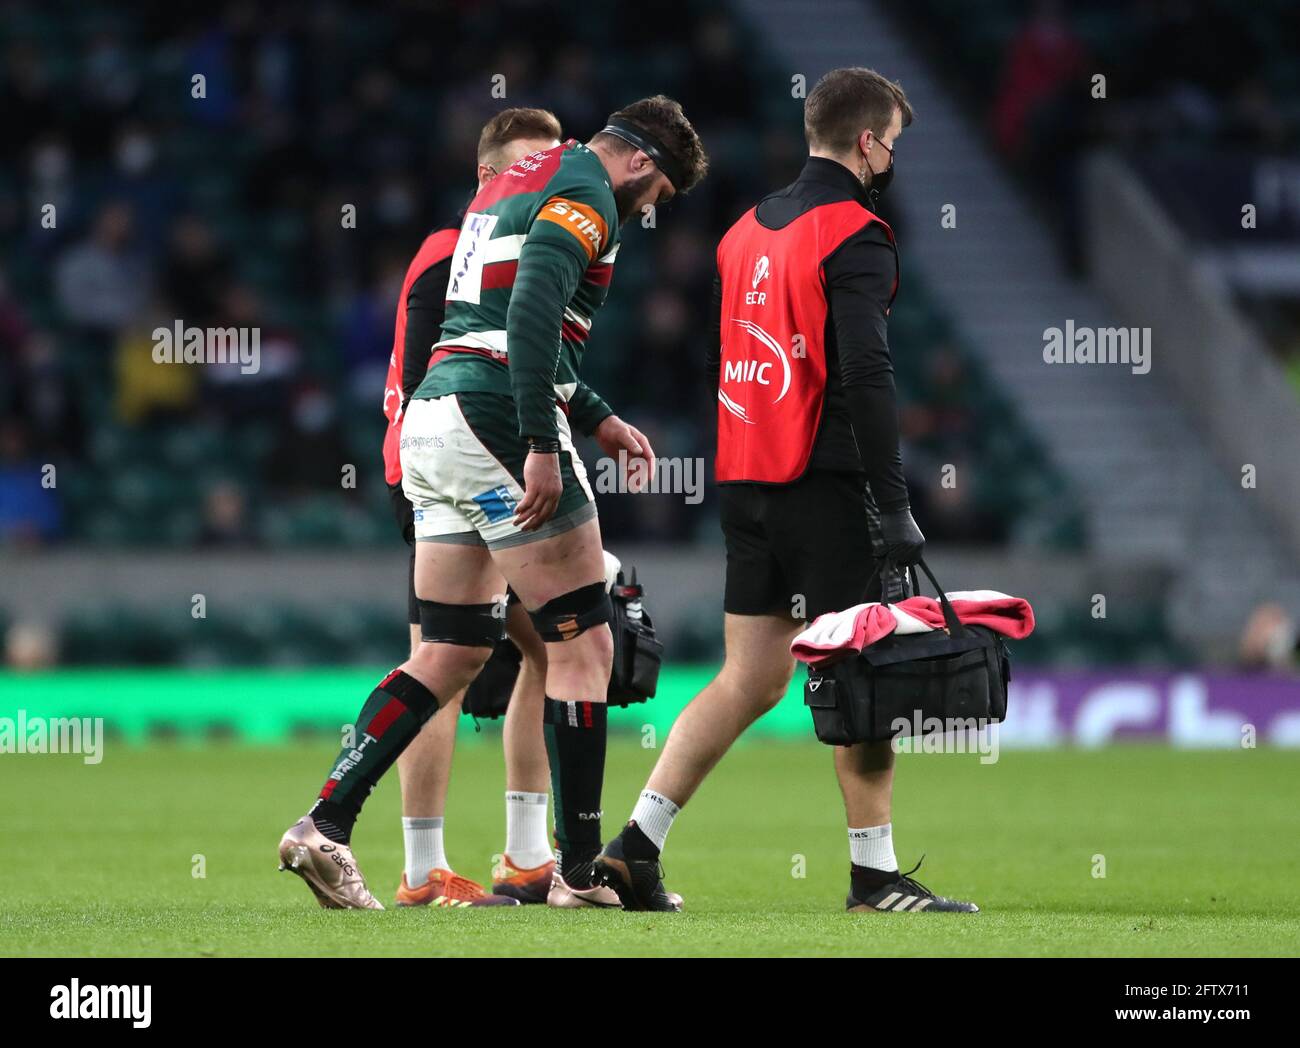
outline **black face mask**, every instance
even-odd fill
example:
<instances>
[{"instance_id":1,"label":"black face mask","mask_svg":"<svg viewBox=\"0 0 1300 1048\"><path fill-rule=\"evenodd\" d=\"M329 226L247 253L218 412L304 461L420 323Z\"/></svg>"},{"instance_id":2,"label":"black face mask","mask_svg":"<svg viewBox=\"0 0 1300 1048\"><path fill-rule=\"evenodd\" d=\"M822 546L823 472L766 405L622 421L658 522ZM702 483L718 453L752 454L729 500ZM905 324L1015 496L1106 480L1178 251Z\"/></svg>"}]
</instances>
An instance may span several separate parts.
<instances>
[{"instance_id":1,"label":"black face mask","mask_svg":"<svg viewBox=\"0 0 1300 1048\"><path fill-rule=\"evenodd\" d=\"M871 171L870 162L866 164L871 177L865 188L867 193L870 205L873 210L878 206L880 195L884 193L891 183L894 172L894 166L893 151L888 149L882 142L881 146L890 152L890 162L885 171L877 173Z\"/></svg>"}]
</instances>

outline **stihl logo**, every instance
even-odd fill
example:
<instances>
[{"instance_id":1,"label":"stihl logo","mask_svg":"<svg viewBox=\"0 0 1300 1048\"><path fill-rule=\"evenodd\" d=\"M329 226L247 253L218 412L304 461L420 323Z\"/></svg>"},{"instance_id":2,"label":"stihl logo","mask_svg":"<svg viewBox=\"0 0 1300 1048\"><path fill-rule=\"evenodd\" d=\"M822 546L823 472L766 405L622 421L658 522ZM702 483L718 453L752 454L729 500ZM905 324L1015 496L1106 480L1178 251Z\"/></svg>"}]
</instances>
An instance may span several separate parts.
<instances>
[{"instance_id":1,"label":"stihl logo","mask_svg":"<svg viewBox=\"0 0 1300 1048\"><path fill-rule=\"evenodd\" d=\"M549 204L547 217L552 221L567 223L571 231L581 238L585 238L590 244L593 252L598 252L603 242L604 228L591 209L572 201L556 198Z\"/></svg>"}]
</instances>

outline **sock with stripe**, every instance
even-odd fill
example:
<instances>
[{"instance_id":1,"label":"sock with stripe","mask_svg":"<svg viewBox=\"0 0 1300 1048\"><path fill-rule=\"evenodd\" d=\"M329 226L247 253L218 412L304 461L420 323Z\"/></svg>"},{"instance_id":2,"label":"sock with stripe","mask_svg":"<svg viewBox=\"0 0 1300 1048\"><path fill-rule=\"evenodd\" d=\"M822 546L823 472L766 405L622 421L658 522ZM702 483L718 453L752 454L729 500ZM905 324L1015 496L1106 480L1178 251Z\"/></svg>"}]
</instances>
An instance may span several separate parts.
<instances>
[{"instance_id":1,"label":"sock with stripe","mask_svg":"<svg viewBox=\"0 0 1300 1048\"><path fill-rule=\"evenodd\" d=\"M429 875L435 869L451 869L445 853L443 828L444 817L403 817L402 822L405 852L405 872L407 885L412 888L420 887L427 883Z\"/></svg>"},{"instance_id":2,"label":"sock with stripe","mask_svg":"<svg viewBox=\"0 0 1300 1048\"><path fill-rule=\"evenodd\" d=\"M855 895L864 897L884 885L898 879L899 872L892 841L892 822L876 827L848 828L851 857L851 881Z\"/></svg>"},{"instance_id":3,"label":"sock with stripe","mask_svg":"<svg viewBox=\"0 0 1300 1048\"><path fill-rule=\"evenodd\" d=\"M656 860L665 845L667 835L675 818L681 809L668 798L652 790L644 789L635 806L628 825L622 833L624 849L629 858L637 860Z\"/></svg>"},{"instance_id":4,"label":"sock with stripe","mask_svg":"<svg viewBox=\"0 0 1300 1048\"><path fill-rule=\"evenodd\" d=\"M505 853L516 867L522 869L533 869L553 860L547 829L548 794L519 791L507 791L505 795L507 822Z\"/></svg>"},{"instance_id":5,"label":"sock with stripe","mask_svg":"<svg viewBox=\"0 0 1300 1048\"><path fill-rule=\"evenodd\" d=\"M601 798L606 750L607 710L604 702L557 700L547 697L545 701L544 733L551 771L555 810L555 831L560 853L561 874L572 887L588 888L586 883L573 883L570 873L581 882L589 877L589 865L601 848Z\"/></svg>"},{"instance_id":6,"label":"sock with stripe","mask_svg":"<svg viewBox=\"0 0 1300 1048\"><path fill-rule=\"evenodd\" d=\"M348 844L354 824L365 800L383 775L438 708L436 697L415 678L397 668L383 679L368 698L355 723L353 745L342 748L310 814L323 834L338 843Z\"/></svg>"}]
</instances>

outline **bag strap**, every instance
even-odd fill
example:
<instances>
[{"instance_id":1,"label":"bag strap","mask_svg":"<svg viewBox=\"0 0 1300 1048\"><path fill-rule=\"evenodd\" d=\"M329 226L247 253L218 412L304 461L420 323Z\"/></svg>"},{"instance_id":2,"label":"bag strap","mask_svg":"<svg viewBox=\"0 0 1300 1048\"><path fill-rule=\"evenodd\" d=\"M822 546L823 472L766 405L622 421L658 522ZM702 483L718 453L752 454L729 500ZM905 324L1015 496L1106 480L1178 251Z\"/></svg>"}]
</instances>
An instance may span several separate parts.
<instances>
[{"instance_id":1,"label":"bag strap","mask_svg":"<svg viewBox=\"0 0 1300 1048\"><path fill-rule=\"evenodd\" d=\"M966 632L942 587L923 558L918 561L919 566L935 589L937 596L942 608L947 629L951 636L964 636ZM915 588L917 593L919 594L919 588Z\"/></svg>"},{"instance_id":2,"label":"bag strap","mask_svg":"<svg viewBox=\"0 0 1300 1048\"><path fill-rule=\"evenodd\" d=\"M880 559L875 559L874 566L864 585L861 601L865 603L868 599L868 595L870 591L871 585L879 575L882 567L886 562Z\"/></svg>"},{"instance_id":3,"label":"bag strap","mask_svg":"<svg viewBox=\"0 0 1300 1048\"><path fill-rule=\"evenodd\" d=\"M872 571L864 585L862 601L867 602L872 583L880 575L883 568L893 569L897 567L887 558L877 558ZM919 583L915 566L911 566L907 569L911 583L912 595L919 594ZM880 604L888 606L891 602L884 598L883 585Z\"/></svg>"},{"instance_id":4,"label":"bag strap","mask_svg":"<svg viewBox=\"0 0 1300 1048\"><path fill-rule=\"evenodd\" d=\"M950 635L960 637L965 636L966 631L936 578L924 559L919 559L919 566L934 587L943 612L946 626ZM887 558L877 561L864 586L864 601L872 583L881 572L882 566L893 567L892 562ZM907 569L911 579L913 595L920 595L919 580L915 564ZM888 606L890 602L884 599L879 602L884 606Z\"/></svg>"}]
</instances>

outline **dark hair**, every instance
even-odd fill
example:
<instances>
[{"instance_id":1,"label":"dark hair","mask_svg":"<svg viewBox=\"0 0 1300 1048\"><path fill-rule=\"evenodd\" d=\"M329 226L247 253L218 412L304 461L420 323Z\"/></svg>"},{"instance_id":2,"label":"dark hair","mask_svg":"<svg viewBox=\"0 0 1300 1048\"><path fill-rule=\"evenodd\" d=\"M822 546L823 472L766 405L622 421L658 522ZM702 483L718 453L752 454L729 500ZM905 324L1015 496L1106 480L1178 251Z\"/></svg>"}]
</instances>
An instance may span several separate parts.
<instances>
[{"instance_id":1,"label":"dark hair","mask_svg":"<svg viewBox=\"0 0 1300 1048\"><path fill-rule=\"evenodd\" d=\"M482 129L477 148L477 159L480 164L498 160L500 151L504 146L522 139L560 139L562 135L561 125L553 113L545 109L516 107L503 110L492 117Z\"/></svg>"},{"instance_id":2,"label":"dark hair","mask_svg":"<svg viewBox=\"0 0 1300 1048\"><path fill-rule=\"evenodd\" d=\"M703 179L708 169L708 160L699 137L677 101L663 95L656 95L633 103L610 115L609 122L625 122L643 130L659 142L668 152L680 175L675 181L675 190L683 194L688 191ZM620 152L636 149L634 145L612 134L602 132L594 137L610 149Z\"/></svg>"},{"instance_id":3,"label":"dark hair","mask_svg":"<svg viewBox=\"0 0 1300 1048\"><path fill-rule=\"evenodd\" d=\"M805 135L809 146L840 154L851 150L863 131L870 129L879 137L888 128L896 108L901 111L903 127L912 123L913 111L901 87L873 70L861 67L847 67L831 70L820 79L806 100L804 111Z\"/></svg>"}]
</instances>

